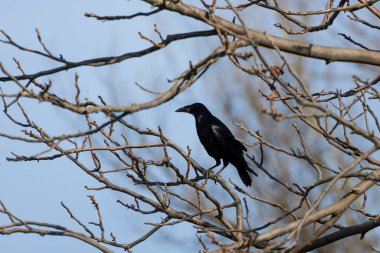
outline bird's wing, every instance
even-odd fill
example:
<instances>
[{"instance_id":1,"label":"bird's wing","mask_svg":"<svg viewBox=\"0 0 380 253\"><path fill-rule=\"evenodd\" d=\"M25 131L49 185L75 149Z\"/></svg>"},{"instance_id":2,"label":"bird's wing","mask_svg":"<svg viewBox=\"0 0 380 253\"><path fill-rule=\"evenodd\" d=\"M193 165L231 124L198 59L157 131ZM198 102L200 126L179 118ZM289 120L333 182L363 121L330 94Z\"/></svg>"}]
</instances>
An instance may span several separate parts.
<instances>
[{"instance_id":1,"label":"bird's wing","mask_svg":"<svg viewBox=\"0 0 380 253\"><path fill-rule=\"evenodd\" d=\"M235 138L229 129L222 122L218 120L211 123L211 128L216 138L225 148L229 149L233 149L238 148L236 149L243 151L241 150L247 151L246 147L239 141L235 139Z\"/></svg>"}]
</instances>

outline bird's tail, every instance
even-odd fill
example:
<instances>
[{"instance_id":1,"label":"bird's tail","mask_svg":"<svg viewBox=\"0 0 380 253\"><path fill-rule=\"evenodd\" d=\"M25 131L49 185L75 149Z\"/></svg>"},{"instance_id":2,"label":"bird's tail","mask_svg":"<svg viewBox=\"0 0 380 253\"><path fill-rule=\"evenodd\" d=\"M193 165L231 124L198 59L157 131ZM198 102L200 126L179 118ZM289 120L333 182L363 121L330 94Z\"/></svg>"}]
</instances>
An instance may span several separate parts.
<instances>
[{"instance_id":1,"label":"bird's tail","mask_svg":"<svg viewBox=\"0 0 380 253\"><path fill-rule=\"evenodd\" d=\"M231 162L237 169L239 175L244 184L248 187L249 186L251 186L252 182L251 173L257 177L258 177L258 174L251 169L248 165L246 161L242 158L237 162Z\"/></svg>"}]
</instances>

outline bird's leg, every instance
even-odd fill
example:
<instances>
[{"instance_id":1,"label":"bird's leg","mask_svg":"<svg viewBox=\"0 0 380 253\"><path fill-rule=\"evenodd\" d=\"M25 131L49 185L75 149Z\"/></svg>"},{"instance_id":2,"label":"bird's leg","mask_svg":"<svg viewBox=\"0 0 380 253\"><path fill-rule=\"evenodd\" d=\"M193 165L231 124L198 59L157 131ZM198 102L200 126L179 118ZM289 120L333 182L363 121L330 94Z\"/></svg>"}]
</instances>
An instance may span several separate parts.
<instances>
[{"instance_id":1,"label":"bird's leg","mask_svg":"<svg viewBox=\"0 0 380 253\"><path fill-rule=\"evenodd\" d=\"M215 185L218 178L219 178L222 171L226 168L228 164L224 164L222 168L213 176L213 179L215 183Z\"/></svg>"},{"instance_id":2,"label":"bird's leg","mask_svg":"<svg viewBox=\"0 0 380 253\"><path fill-rule=\"evenodd\" d=\"M221 164L220 160L216 160L216 164L207 170L204 175L206 179L210 178L210 172L211 174L213 169Z\"/></svg>"},{"instance_id":3,"label":"bird's leg","mask_svg":"<svg viewBox=\"0 0 380 253\"><path fill-rule=\"evenodd\" d=\"M212 170L216 167L220 165L221 164L217 164L213 166L206 171L205 174L204 173L206 179L210 178L210 173L212 173Z\"/></svg>"}]
</instances>

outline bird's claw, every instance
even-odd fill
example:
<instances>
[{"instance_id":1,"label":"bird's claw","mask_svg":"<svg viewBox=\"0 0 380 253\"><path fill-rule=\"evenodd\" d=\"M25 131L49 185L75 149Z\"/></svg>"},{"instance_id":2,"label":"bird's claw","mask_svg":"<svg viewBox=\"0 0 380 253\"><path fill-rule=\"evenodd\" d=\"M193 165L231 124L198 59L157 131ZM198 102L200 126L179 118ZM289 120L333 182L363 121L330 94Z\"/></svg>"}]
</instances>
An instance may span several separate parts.
<instances>
[{"instance_id":1,"label":"bird's claw","mask_svg":"<svg viewBox=\"0 0 380 253\"><path fill-rule=\"evenodd\" d=\"M205 177L205 179L212 179L216 185L217 181L218 180L219 180L221 176L220 175L219 173L214 174L216 175L211 176L212 170L207 170L204 175Z\"/></svg>"},{"instance_id":2,"label":"bird's claw","mask_svg":"<svg viewBox=\"0 0 380 253\"><path fill-rule=\"evenodd\" d=\"M207 179L211 178L211 175L210 175L212 172L212 170L207 170L204 175L205 177L205 179Z\"/></svg>"},{"instance_id":3,"label":"bird's claw","mask_svg":"<svg viewBox=\"0 0 380 253\"><path fill-rule=\"evenodd\" d=\"M212 178L215 184L217 183L217 179L218 181L221 177L220 174L216 173L218 174L215 174Z\"/></svg>"}]
</instances>

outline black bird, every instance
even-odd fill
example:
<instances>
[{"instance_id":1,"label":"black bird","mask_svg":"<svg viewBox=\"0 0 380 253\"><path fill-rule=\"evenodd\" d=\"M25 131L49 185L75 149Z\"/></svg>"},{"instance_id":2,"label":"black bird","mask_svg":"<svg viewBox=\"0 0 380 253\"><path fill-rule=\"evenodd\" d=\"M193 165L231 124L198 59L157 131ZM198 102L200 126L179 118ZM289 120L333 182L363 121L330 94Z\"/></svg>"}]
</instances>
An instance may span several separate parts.
<instances>
[{"instance_id":1,"label":"black bird","mask_svg":"<svg viewBox=\"0 0 380 253\"><path fill-rule=\"evenodd\" d=\"M176 112L186 112L191 114L195 117L197 133L200 141L209 155L215 159L216 165L207 170L206 175L207 178L210 171L221 164L221 159L223 159L223 167L219 172L215 174L215 179L222 172L229 163L233 164L236 168L241 179L246 186L251 186L252 180L250 173L254 174L257 178L258 174L250 168L244 158L244 151L247 151L246 147L236 139L226 125L213 115L211 113L202 103L195 103L183 107L176 110Z\"/></svg>"}]
</instances>

